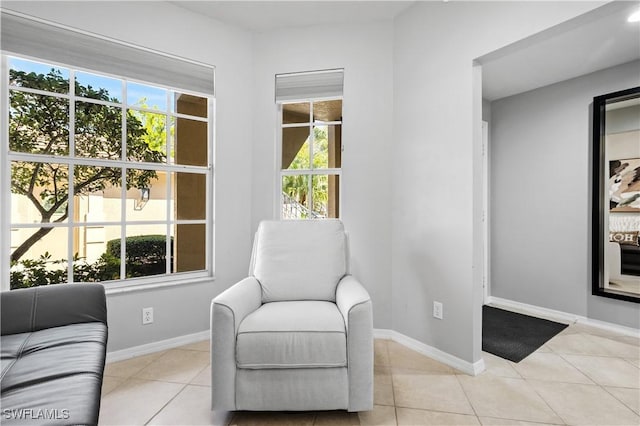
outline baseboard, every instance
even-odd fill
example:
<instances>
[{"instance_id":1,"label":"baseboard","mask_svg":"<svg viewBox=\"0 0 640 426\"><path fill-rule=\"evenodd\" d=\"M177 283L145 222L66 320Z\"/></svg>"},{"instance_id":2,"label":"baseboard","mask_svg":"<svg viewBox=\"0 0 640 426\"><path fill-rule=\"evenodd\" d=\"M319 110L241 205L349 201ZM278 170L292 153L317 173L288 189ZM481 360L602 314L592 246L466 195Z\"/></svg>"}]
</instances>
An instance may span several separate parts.
<instances>
[{"instance_id":1,"label":"baseboard","mask_svg":"<svg viewBox=\"0 0 640 426\"><path fill-rule=\"evenodd\" d=\"M482 359L474 363L463 360L447 353L390 329L374 329L374 337L378 339L392 340L415 351L463 372L470 375L476 375L485 370L484 363ZM107 362L116 362L160 351L174 348L208 339L210 335L209 330L146 344L107 353Z\"/></svg>"},{"instance_id":2,"label":"baseboard","mask_svg":"<svg viewBox=\"0 0 640 426\"><path fill-rule=\"evenodd\" d=\"M520 312L534 316L542 317L567 324L572 324L578 321L579 317L578 315L566 313L564 312L540 307L493 296L489 296L487 302L491 305L509 310Z\"/></svg>"},{"instance_id":3,"label":"baseboard","mask_svg":"<svg viewBox=\"0 0 640 426\"><path fill-rule=\"evenodd\" d=\"M190 334L155 342L115 351L108 352L106 358L106 362L116 362L152 353L174 348L208 339L210 335L209 329L201 332Z\"/></svg>"},{"instance_id":4,"label":"baseboard","mask_svg":"<svg viewBox=\"0 0 640 426\"><path fill-rule=\"evenodd\" d=\"M492 305L510 310L521 312L529 315L542 317L568 324L579 323L596 328L614 332L627 336L640 337L640 330L633 328L594 319L578 315L536 306L497 297L489 296L487 303Z\"/></svg>"},{"instance_id":5,"label":"baseboard","mask_svg":"<svg viewBox=\"0 0 640 426\"><path fill-rule=\"evenodd\" d=\"M479 374L485 370L484 360L482 359L474 363L469 362L433 347L396 331L388 329L374 329L374 338L391 340L419 353L449 366L470 375L475 376Z\"/></svg>"},{"instance_id":6,"label":"baseboard","mask_svg":"<svg viewBox=\"0 0 640 426\"><path fill-rule=\"evenodd\" d=\"M588 318L584 317L585 318L580 318L576 321L582 324L587 325L592 327L614 332L628 336L640 338L640 329L637 329L607 322Z\"/></svg>"}]
</instances>

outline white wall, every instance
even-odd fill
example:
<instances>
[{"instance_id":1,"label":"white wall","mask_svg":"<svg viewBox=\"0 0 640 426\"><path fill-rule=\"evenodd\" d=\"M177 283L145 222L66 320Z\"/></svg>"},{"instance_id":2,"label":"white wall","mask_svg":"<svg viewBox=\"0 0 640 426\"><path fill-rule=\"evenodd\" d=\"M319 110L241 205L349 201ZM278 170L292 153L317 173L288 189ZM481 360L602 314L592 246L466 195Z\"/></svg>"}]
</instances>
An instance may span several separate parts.
<instances>
[{"instance_id":1,"label":"white wall","mask_svg":"<svg viewBox=\"0 0 640 426\"><path fill-rule=\"evenodd\" d=\"M209 329L209 306L212 298L246 274L250 254L251 188L251 95L252 43L251 34L228 25L196 15L170 3L158 2L3 2L2 7L45 19L216 66L217 135L215 157L216 164L215 175L215 248L216 280L150 291L142 291L108 296L109 325L110 331L108 351L112 351ZM151 325L141 326L141 308L150 306L155 308L155 322Z\"/></svg>"},{"instance_id":2,"label":"white wall","mask_svg":"<svg viewBox=\"0 0 640 426\"><path fill-rule=\"evenodd\" d=\"M481 242L478 237L481 226L481 187L479 177L482 105L479 71L473 69L473 59L596 7L600 3L564 2L419 2L395 19L394 48L394 115L392 195L392 237L393 329L471 363L481 358ZM444 303L444 320L435 320L431 314L434 299Z\"/></svg>"},{"instance_id":3,"label":"white wall","mask_svg":"<svg viewBox=\"0 0 640 426\"><path fill-rule=\"evenodd\" d=\"M492 102L492 137L491 141L492 169L491 185L492 195L492 295L503 298L630 327L640 328L640 304L591 295L591 117L593 97L640 85L640 60Z\"/></svg>"},{"instance_id":4,"label":"white wall","mask_svg":"<svg viewBox=\"0 0 640 426\"><path fill-rule=\"evenodd\" d=\"M393 98L392 93L392 50L393 30L392 21L354 25L323 26L275 31L254 35L254 79L253 174L252 178L253 200L252 228L254 232L260 220L273 218L276 179L275 158L275 141L277 129L276 108L274 101L274 76L279 73L296 72L335 68L345 68L342 137L344 149L342 160L342 193L341 216L349 235L352 258L352 273L359 278L370 293L373 301L374 327L391 328L390 195L390 153L393 148L392 127Z\"/></svg>"}]
</instances>

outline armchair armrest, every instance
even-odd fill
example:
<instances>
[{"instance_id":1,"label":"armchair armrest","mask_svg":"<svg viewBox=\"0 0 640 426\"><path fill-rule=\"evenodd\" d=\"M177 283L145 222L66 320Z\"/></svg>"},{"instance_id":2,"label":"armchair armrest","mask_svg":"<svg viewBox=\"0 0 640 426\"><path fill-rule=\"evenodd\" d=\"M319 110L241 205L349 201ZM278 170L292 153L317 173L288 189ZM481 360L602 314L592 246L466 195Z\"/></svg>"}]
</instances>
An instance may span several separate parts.
<instances>
[{"instance_id":1,"label":"armchair armrest","mask_svg":"<svg viewBox=\"0 0 640 426\"><path fill-rule=\"evenodd\" d=\"M57 284L48 286L34 287L3 292L0 296L1 314L1 335L38 331L43 329L79 323L94 322L101 322L107 325L107 314L105 290L101 284Z\"/></svg>"},{"instance_id":2,"label":"armchair armrest","mask_svg":"<svg viewBox=\"0 0 640 426\"><path fill-rule=\"evenodd\" d=\"M336 292L336 303L344 318L347 331L347 347L349 390L349 404L348 411L364 411L373 409L373 332L372 305L369 294L356 278L347 274L338 284Z\"/></svg>"},{"instance_id":3,"label":"armchair armrest","mask_svg":"<svg viewBox=\"0 0 640 426\"><path fill-rule=\"evenodd\" d=\"M229 288L212 300L211 308L211 349L212 365L216 366L212 371L212 409L235 410L235 389L236 361L235 357L236 335L239 325L246 316L261 306L262 296L262 290L258 281L253 277L247 277Z\"/></svg>"}]
</instances>

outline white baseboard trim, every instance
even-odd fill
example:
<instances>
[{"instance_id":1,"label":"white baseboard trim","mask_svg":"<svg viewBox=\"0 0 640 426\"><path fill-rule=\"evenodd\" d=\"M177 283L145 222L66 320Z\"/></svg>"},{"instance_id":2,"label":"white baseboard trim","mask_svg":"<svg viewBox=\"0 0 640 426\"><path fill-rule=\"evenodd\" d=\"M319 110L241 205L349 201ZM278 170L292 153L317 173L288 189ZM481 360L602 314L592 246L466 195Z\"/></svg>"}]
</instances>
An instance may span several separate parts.
<instances>
[{"instance_id":1,"label":"white baseboard trim","mask_svg":"<svg viewBox=\"0 0 640 426\"><path fill-rule=\"evenodd\" d=\"M571 314L560 311L540 307L493 296L488 296L487 304L502 308L535 316L542 317L546 319L550 319L567 324L572 324L578 321L579 315Z\"/></svg>"},{"instance_id":2,"label":"white baseboard trim","mask_svg":"<svg viewBox=\"0 0 640 426\"><path fill-rule=\"evenodd\" d=\"M484 371L485 367L482 359L474 363L466 361L390 329L374 329L374 337L378 339L392 340L415 351L463 372L467 374L475 376ZM159 341L107 353L106 361L108 363L120 361L160 351L174 348L208 339L211 336L209 330Z\"/></svg>"},{"instance_id":3,"label":"white baseboard trim","mask_svg":"<svg viewBox=\"0 0 640 426\"><path fill-rule=\"evenodd\" d=\"M607 322L588 318L584 317L580 317L577 321L579 323L593 327L633 337L640 338L640 329L637 329Z\"/></svg>"},{"instance_id":4,"label":"white baseboard trim","mask_svg":"<svg viewBox=\"0 0 640 426\"><path fill-rule=\"evenodd\" d=\"M487 303L499 307L535 316L543 317L567 324L572 324L577 323L600 329L617 333L628 336L636 337L640 338L640 329L633 328L607 322L593 319L578 315L536 306L497 297L489 296Z\"/></svg>"},{"instance_id":5,"label":"white baseboard trim","mask_svg":"<svg viewBox=\"0 0 640 426\"><path fill-rule=\"evenodd\" d=\"M164 340L141 345L116 351L107 352L106 359L107 363L120 361L152 353L174 348L208 339L209 339L210 335L209 329L201 332L180 336Z\"/></svg>"},{"instance_id":6,"label":"white baseboard trim","mask_svg":"<svg viewBox=\"0 0 640 426\"><path fill-rule=\"evenodd\" d=\"M486 370L483 358L473 364L469 362L414 339L396 331L388 329L374 329L374 337L381 339L391 340L430 358L443 363L451 367L470 375L475 376Z\"/></svg>"}]
</instances>

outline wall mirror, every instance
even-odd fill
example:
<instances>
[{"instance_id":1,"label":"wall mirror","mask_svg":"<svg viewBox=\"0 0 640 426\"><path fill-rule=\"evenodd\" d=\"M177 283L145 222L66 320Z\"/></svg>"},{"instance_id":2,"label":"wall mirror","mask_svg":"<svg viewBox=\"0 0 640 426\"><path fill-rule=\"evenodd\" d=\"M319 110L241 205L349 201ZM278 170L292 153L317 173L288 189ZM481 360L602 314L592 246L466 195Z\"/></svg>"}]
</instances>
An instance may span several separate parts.
<instances>
[{"instance_id":1,"label":"wall mirror","mask_svg":"<svg viewBox=\"0 0 640 426\"><path fill-rule=\"evenodd\" d=\"M595 97L593 103L593 207L592 211L593 259L593 294L640 303L640 86L630 89Z\"/></svg>"}]
</instances>

